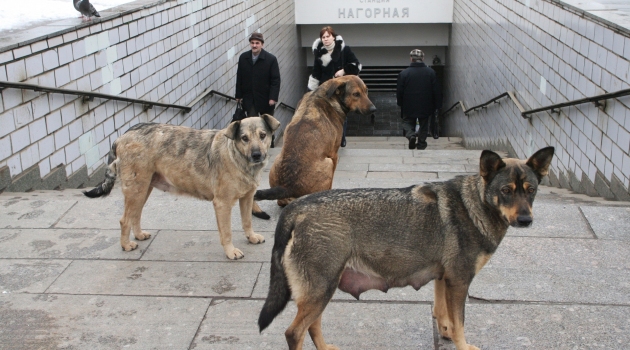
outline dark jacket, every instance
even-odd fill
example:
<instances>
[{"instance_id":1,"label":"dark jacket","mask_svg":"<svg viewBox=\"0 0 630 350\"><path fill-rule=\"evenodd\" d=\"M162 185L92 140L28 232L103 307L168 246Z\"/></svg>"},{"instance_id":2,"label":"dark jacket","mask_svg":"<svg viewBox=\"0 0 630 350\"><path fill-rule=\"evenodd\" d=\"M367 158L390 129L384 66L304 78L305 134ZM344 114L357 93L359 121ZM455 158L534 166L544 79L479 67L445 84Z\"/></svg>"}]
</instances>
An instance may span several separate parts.
<instances>
[{"instance_id":1,"label":"dark jacket","mask_svg":"<svg viewBox=\"0 0 630 350\"><path fill-rule=\"evenodd\" d=\"M422 62L411 62L410 66L401 72L398 77L397 86L397 105L402 107L403 114L408 118L424 118L433 114L436 109L440 109L442 105L442 96L441 89L437 81L435 71Z\"/></svg>"},{"instance_id":2,"label":"dark jacket","mask_svg":"<svg viewBox=\"0 0 630 350\"><path fill-rule=\"evenodd\" d=\"M278 101L281 79L277 58L273 55L263 49L254 65L253 63L251 50L240 55L238 63L237 73L236 90L235 97L238 99L243 99L243 107L247 112L253 103L259 113L271 113L275 107L269 105L269 100Z\"/></svg>"},{"instance_id":3,"label":"dark jacket","mask_svg":"<svg viewBox=\"0 0 630 350\"><path fill-rule=\"evenodd\" d=\"M362 67L358 60L349 47L345 45L343 38L339 34L335 38L335 47L330 55L319 38L314 41L312 48L315 59L312 73L309 79L308 86L309 90L313 90L326 81L333 78L335 73L340 69L344 69L346 75L358 75Z\"/></svg>"}]
</instances>

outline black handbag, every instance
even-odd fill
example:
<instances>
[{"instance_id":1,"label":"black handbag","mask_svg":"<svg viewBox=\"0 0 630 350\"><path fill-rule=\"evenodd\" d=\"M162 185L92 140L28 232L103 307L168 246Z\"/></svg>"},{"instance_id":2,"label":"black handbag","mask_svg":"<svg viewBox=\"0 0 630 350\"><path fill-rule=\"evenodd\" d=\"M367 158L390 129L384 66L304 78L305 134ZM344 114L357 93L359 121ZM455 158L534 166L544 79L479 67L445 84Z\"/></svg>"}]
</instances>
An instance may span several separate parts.
<instances>
[{"instance_id":1,"label":"black handbag","mask_svg":"<svg viewBox=\"0 0 630 350\"><path fill-rule=\"evenodd\" d=\"M237 103L236 109L233 115L232 121L230 122L239 121L247 117L247 116L244 110L240 101Z\"/></svg>"},{"instance_id":2,"label":"black handbag","mask_svg":"<svg viewBox=\"0 0 630 350\"><path fill-rule=\"evenodd\" d=\"M435 139L439 139L440 128L439 125L439 110L436 110L434 114L431 119L430 131L430 135Z\"/></svg>"}]
</instances>

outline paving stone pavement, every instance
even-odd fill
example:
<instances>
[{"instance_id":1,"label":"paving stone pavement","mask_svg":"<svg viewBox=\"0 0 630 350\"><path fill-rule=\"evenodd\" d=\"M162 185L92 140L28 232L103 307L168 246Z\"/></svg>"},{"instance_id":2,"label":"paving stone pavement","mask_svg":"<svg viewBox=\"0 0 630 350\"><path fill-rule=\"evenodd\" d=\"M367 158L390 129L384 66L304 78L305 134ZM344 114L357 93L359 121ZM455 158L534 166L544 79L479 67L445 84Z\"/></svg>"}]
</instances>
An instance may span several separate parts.
<instances>
[{"instance_id":1,"label":"paving stone pavement","mask_svg":"<svg viewBox=\"0 0 630 350\"><path fill-rule=\"evenodd\" d=\"M79 190L45 191L0 194L0 349L286 349L284 332L297 312L293 303L260 335L257 329L257 317L268 291L270 254L274 241L273 232L281 209L273 202L259 203L272 217L269 221L254 219L254 229L267 238L265 244L249 245L242 231L238 208L232 209L233 243L245 253L245 259L228 262L220 245L214 210L209 202L154 191L143 212L142 227L153 234L133 252L122 252L119 243L119 220L124 206L118 184L109 198L86 199ZM484 349L622 349L630 340L630 204L574 194L566 190L542 186L534 205L535 223L528 229L510 229L500 248L472 283L466 309L466 334L468 342ZM323 331L328 342L344 349L455 349L451 342L438 337L432 317L433 282L416 291L408 288L366 292L359 301L338 290L323 316ZM335 188L374 187L404 187L427 181L443 181L457 175L477 172L480 150L464 150L457 138L430 139L427 151L407 150L404 137L348 137L348 146L340 150L340 160L334 183ZM315 349L307 337L304 349ZM268 188L267 172L260 187Z\"/></svg>"}]
</instances>

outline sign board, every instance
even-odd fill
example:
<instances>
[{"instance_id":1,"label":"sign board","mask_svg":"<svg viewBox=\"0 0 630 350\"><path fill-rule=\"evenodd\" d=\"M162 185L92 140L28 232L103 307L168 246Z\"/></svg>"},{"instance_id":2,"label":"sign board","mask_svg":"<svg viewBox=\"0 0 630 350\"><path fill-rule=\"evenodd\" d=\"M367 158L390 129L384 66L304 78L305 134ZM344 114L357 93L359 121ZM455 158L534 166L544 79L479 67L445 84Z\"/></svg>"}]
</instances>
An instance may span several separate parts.
<instances>
[{"instance_id":1,"label":"sign board","mask_svg":"<svg viewBox=\"0 0 630 350\"><path fill-rule=\"evenodd\" d=\"M452 23L453 11L453 0L325 0L295 0L295 12L296 24L346 24L369 23Z\"/></svg>"}]
</instances>

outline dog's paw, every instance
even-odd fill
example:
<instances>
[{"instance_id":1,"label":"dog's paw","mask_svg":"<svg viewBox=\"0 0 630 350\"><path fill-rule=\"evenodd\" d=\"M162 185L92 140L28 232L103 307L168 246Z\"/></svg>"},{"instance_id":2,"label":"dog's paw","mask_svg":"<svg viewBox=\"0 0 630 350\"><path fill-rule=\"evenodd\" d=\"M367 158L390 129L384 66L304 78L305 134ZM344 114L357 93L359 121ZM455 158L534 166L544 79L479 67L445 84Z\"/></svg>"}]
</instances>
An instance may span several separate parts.
<instances>
[{"instance_id":1,"label":"dog's paw","mask_svg":"<svg viewBox=\"0 0 630 350\"><path fill-rule=\"evenodd\" d=\"M143 231L139 234L135 234L134 232L135 239L140 241L145 240L151 237L151 234L147 232Z\"/></svg>"},{"instance_id":2,"label":"dog's paw","mask_svg":"<svg viewBox=\"0 0 630 350\"><path fill-rule=\"evenodd\" d=\"M333 345L327 344L326 349L327 350L340 350L340 348L337 348L339 347Z\"/></svg>"},{"instance_id":3,"label":"dog's paw","mask_svg":"<svg viewBox=\"0 0 630 350\"><path fill-rule=\"evenodd\" d=\"M257 244L264 243L265 241L264 236L255 233L248 237L249 242L253 244Z\"/></svg>"},{"instance_id":4,"label":"dog's paw","mask_svg":"<svg viewBox=\"0 0 630 350\"><path fill-rule=\"evenodd\" d=\"M469 344L467 344L468 348L468 350L479 350L481 349L473 345Z\"/></svg>"},{"instance_id":5,"label":"dog's paw","mask_svg":"<svg viewBox=\"0 0 630 350\"><path fill-rule=\"evenodd\" d=\"M241 250L240 250L236 248L232 247L232 249L228 251L229 250L226 250L226 254L227 258L231 260L236 260L241 259L245 256L244 255Z\"/></svg>"},{"instance_id":6,"label":"dog's paw","mask_svg":"<svg viewBox=\"0 0 630 350\"><path fill-rule=\"evenodd\" d=\"M439 333L443 338L448 339L452 339L452 327L447 326L443 325L438 322L438 329Z\"/></svg>"},{"instance_id":7,"label":"dog's paw","mask_svg":"<svg viewBox=\"0 0 630 350\"><path fill-rule=\"evenodd\" d=\"M131 251L137 249L138 247L137 243L133 242L130 241L128 244L122 246L123 251Z\"/></svg>"}]
</instances>

